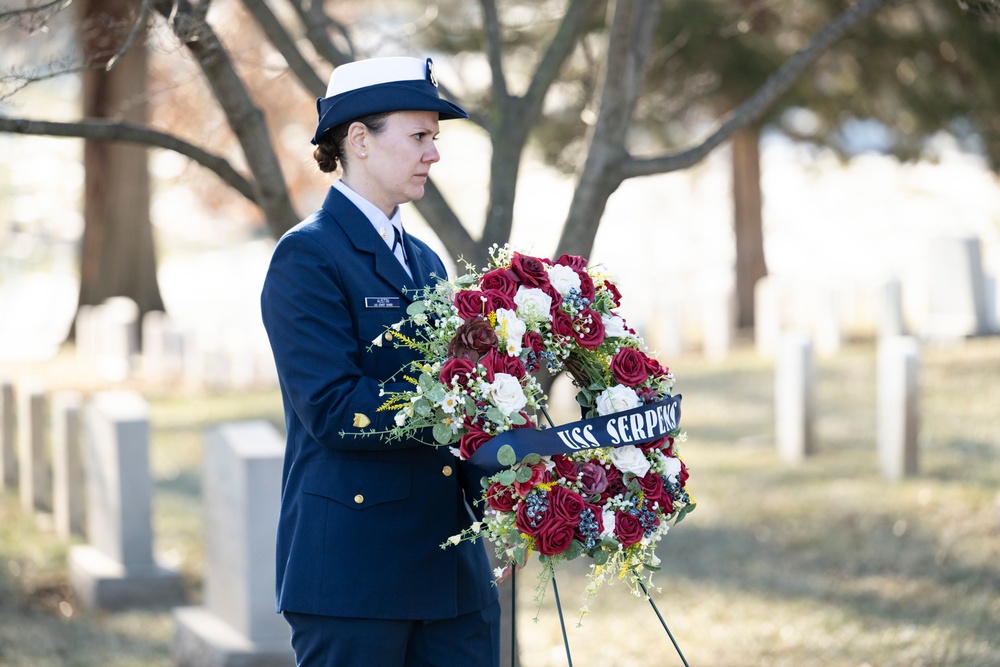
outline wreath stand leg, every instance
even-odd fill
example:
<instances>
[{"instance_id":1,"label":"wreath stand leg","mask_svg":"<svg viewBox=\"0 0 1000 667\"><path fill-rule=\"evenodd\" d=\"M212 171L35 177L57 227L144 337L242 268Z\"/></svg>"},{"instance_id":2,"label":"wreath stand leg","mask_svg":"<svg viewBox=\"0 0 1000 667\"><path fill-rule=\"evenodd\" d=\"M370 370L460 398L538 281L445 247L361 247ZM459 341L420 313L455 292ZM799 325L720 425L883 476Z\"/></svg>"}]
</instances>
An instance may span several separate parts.
<instances>
[{"instance_id":1,"label":"wreath stand leg","mask_svg":"<svg viewBox=\"0 0 1000 667\"><path fill-rule=\"evenodd\" d=\"M573 667L572 659L562 610L555 576L553 574L552 578L552 582L557 610L567 657L568 667Z\"/></svg>"},{"instance_id":2,"label":"wreath stand leg","mask_svg":"<svg viewBox=\"0 0 1000 667\"><path fill-rule=\"evenodd\" d=\"M516 629L516 566L511 570L511 601L510 605L511 623L511 647L510 651L511 659L511 667L517 667L517 652Z\"/></svg>"},{"instance_id":3,"label":"wreath stand leg","mask_svg":"<svg viewBox=\"0 0 1000 667\"><path fill-rule=\"evenodd\" d=\"M649 601L661 624L668 636L682 662L685 667L690 667L670 630L652 598L648 593L647 589L641 581L638 581L639 584L648 601Z\"/></svg>"}]
</instances>

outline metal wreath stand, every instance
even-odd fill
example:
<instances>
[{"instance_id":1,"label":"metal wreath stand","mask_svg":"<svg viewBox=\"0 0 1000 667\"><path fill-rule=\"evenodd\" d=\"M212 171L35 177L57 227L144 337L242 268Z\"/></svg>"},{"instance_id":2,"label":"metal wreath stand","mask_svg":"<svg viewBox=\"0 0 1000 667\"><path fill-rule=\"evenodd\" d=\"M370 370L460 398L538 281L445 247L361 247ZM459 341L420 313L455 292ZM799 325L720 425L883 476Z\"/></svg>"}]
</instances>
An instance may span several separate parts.
<instances>
[{"instance_id":1,"label":"metal wreath stand","mask_svg":"<svg viewBox=\"0 0 1000 667\"><path fill-rule=\"evenodd\" d=\"M516 615L516 568L513 568L511 574L511 667L515 667L517 659L517 647L516 638L517 634ZM690 667L679 646L643 582L637 578L637 582L650 604L684 666ZM566 654L568 667L573 667L573 663L562 609L556 579L554 573L551 578L556 606ZM674 427L679 418L680 395L676 395L674 405L676 412ZM546 410L542 407L541 411L552 430L556 428Z\"/></svg>"}]
</instances>

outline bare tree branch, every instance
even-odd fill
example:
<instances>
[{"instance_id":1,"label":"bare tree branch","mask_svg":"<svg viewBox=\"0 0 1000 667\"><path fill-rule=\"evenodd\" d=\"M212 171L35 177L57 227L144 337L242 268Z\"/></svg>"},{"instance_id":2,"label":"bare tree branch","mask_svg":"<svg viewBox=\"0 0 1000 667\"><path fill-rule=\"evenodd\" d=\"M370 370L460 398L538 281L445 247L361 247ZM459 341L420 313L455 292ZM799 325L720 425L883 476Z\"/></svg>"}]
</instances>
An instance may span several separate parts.
<instances>
[{"instance_id":1,"label":"bare tree branch","mask_svg":"<svg viewBox=\"0 0 1000 667\"><path fill-rule=\"evenodd\" d=\"M223 182L232 187L251 202L258 204L254 186L225 159L176 137L144 126L127 123L97 120L84 120L73 122L52 122L0 116L0 131L26 135L65 137L135 143L170 150L186 156L216 174Z\"/></svg>"},{"instance_id":2,"label":"bare tree branch","mask_svg":"<svg viewBox=\"0 0 1000 667\"><path fill-rule=\"evenodd\" d=\"M301 83L305 89L315 96L322 97L326 89L326 84L307 61L298 48L294 40L263 0L243 0L243 4L255 19L275 48L281 53L292 72Z\"/></svg>"},{"instance_id":3,"label":"bare tree branch","mask_svg":"<svg viewBox=\"0 0 1000 667\"><path fill-rule=\"evenodd\" d=\"M142 0L139 15L130 29L126 39L118 50L108 61L105 66L105 71L110 71L118 60L125 55L135 42L135 40L145 27L150 11L150 4L149 0Z\"/></svg>"},{"instance_id":4,"label":"bare tree branch","mask_svg":"<svg viewBox=\"0 0 1000 667\"><path fill-rule=\"evenodd\" d=\"M494 98L493 103L504 108L510 97L505 78L502 57L503 50L499 17L495 2L491 0L480 0L483 13L483 28L486 39L486 54L491 70L492 79L491 84Z\"/></svg>"},{"instance_id":5,"label":"bare tree branch","mask_svg":"<svg viewBox=\"0 0 1000 667\"><path fill-rule=\"evenodd\" d=\"M779 69L748 99L735 109L719 127L700 144L680 152L647 159L626 158L621 165L622 179L677 171L696 164L722 143L731 137L736 130L760 118L773 103L792 86L805 70L809 67L835 42L861 21L896 0L862 0L827 25L801 50L790 59Z\"/></svg>"},{"instance_id":6,"label":"bare tree branch","mask_svg":"<svg viewBox=\"0 0 1000 667\"><path fill-rule=\"evenodd\" d=\"M278 238L300 219L291 204L281 167L271 143L269 129L259 108L255 105L223 46L209 24L199 17L197 8L192 6L188 0L154 0L154 7L162 15L170 18L170 24L175 34L194 56L241 146L253 175L255 198L264 213L272 233Z\"/></svg>"},{"instance_id":7,"label":"bare tree branch","mask_svg":"<svg viewBox=\"0 0 1000 667\"><path fill-rule=\"evenodd\" d=\"M356 51L345 27L334 20L323 11L323 3L319 0L289 0L306 29L306 36L319 56L323 58L334 67L355 60L357 56ZM334 28L343 38L348 48L346 52L338 48L330 38L327 31L328 27Z\"/></svg>"},{"instance_id":8,"label":"bare tree branch","mask_svg":"<svg viewBox=\"0 0 1000 667\"><path fill-rule=\"evenodd\" d=\"M57 14L70 4L73 0L51 0L41 4L32 6L28 6L0 11L0 25L10 22L14 22L25 18L29 18L37 20L39 26L43 25L47 19Z\"/></svg>"}]
</instances>

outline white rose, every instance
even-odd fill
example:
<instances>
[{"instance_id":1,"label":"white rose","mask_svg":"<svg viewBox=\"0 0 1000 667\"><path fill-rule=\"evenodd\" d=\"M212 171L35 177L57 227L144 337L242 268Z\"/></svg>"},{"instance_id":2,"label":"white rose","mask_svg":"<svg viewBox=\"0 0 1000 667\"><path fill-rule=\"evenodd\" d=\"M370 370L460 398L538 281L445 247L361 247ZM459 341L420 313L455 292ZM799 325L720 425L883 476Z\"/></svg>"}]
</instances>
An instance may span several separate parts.
<instances>
[{"instance_id":1,"label":"white rose","mask_svg":"<svg viewBox=\"0 0 1000 667\"><path fill-rule=\"evenodd\" d=\"M550 313L552 302L552 298L547 294L541 290L536 288L528 288L521 286L513 299L518 309L518 313L525 317L537 320L546 320L550 317Z\"/></svg>"},{"instance_id":2,"label":"white rose","mask_svg":"<svg viewBox=\"0 0 1000 667\"><path fill-rule=\"evenodd\" d=\"M497 321L495 329L499 337L505 341L506 345L505 351L510 355L515 356L521 353L523 336L526 330L526 324L517 318L517 314L512 310L500 308L496 310Z\"/></svg>"},{"instance_id":3,"label":"white rose","mask_svg":"<svg viewBox=\"0 0 1000 667\"><path fill-rule=\"evenodd\" d=\"M548 268L547 272L550 282L557 291L563 296L567 296L571 289L581 290L581 281L579 275L571 267L557 264Z\"/></svg>"},{"instance_id":4,"label":"white rose","mask_svg":"<svg viewBox=\"0 0 1000 667\"><path fill-rule=\"evenodd\" d=\"M596 400L596 407L599 415L602 416L628 410L639 406L641 401L635 391L631 388L624 385L616 385L607 389L599 395Z\"/></svg>"},{"instance_id":5,"label":"white rose","mask_svg":"<svg viewBox=\"0 0 1000 667\"><path fill-rule=\"evenodd\" d=\"M663 476L673 483L678 483L679 477L681 470L681 463L677 458L665 456L659 450L658 452L662 458L664 471Z\"/></svg>"},{"instance_id":6,"label":"white rose","mask_svg":"<svg viewBox=\"0 0 1000 667\"><path fill-rule=\"evenodd\" d=\"M503 414L508 415L519 411L525 407L527 403L521 384L514 376L504 373L496 373L493 382L487 385L487 391L491 401Z\"/></svg>"},{"instance_id":7,"label":"white rose","mask_svg":"<svg viewBox=\"0 0 1000 667\"><path fill-rule=\"evenodd\" d=\"M628 336L629 334L625 327L624 319L616 315L602 315L601 319L605 329L605 338L622 338Z\"/></svg>"},{"instance_id":8,"label":"white rose","mask_svg":"<svg viewBox=\"0 0 1000 667\"><path fill-rule=\"evenodd\" d=\"M631 472L640 477L644 477L650 468L650 464L643 451L632 445L627 445L612 449L611 455L611 459L616 468L623 473L627 472Z\"/></svg>"},{"instance_id":9,"label":"white rose","mask_svg":"<svg viewBox=\"0 0 1000 667\"><path fill-rule=\"evenodd\" d=\"M602 538L610 536L614 536L614 533L616 521L616 517L614 509L608 508L606 505L602 510L602 519L603 529L600 535Z\"/></svg>"}]
</instances>

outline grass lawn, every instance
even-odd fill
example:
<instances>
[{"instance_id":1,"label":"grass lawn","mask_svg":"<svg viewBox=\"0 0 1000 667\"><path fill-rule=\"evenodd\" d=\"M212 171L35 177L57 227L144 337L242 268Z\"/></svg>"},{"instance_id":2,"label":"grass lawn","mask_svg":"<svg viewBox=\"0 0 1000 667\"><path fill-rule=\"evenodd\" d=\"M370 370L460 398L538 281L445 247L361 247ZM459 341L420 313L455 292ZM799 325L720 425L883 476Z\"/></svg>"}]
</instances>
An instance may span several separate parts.
<instances>
[{"instance_id":1,"label":"grass lawn","mask_svg":"<svg viewBox=\"0 0 1000 667\"><path fill-rule=\"evenodd\" d=\"M833 358L817 360L817 454L800 466L785 465L776 454L773 441L773 366L746 348L724 362L708 362L692 355L669 360L684 400L682 424L689 436L681 451L691 471L689 486L699 507L662 541L654 600L692 667L762 665L878 666L999 665L1000 657L1000 338L985 338L957 346L926 346L921 352L921 406L920 475L894 484L879 477L875 445L875 350L873 345L855 344ZM9 492L0 499L0 666L170 666L171 619L167 608L111 614L78 609L65 575L67 546L20 512L16 496ZM222 420L262 418L280 422L280 400L274 390L221 394L149 393L153 434L151 463L156 483L154 505L157 555L183 572L192 603L199 602L202 560L199 462L203 429ZM574 667L636 667L682 665L648 602L632 596L623 583L602 589L578 627L586 564L579 560L557 575ZM519 573L517 620L524 667L567 665L551 587L538 608L533 587L537 566Z\"/></svg>"}]
</instances>

